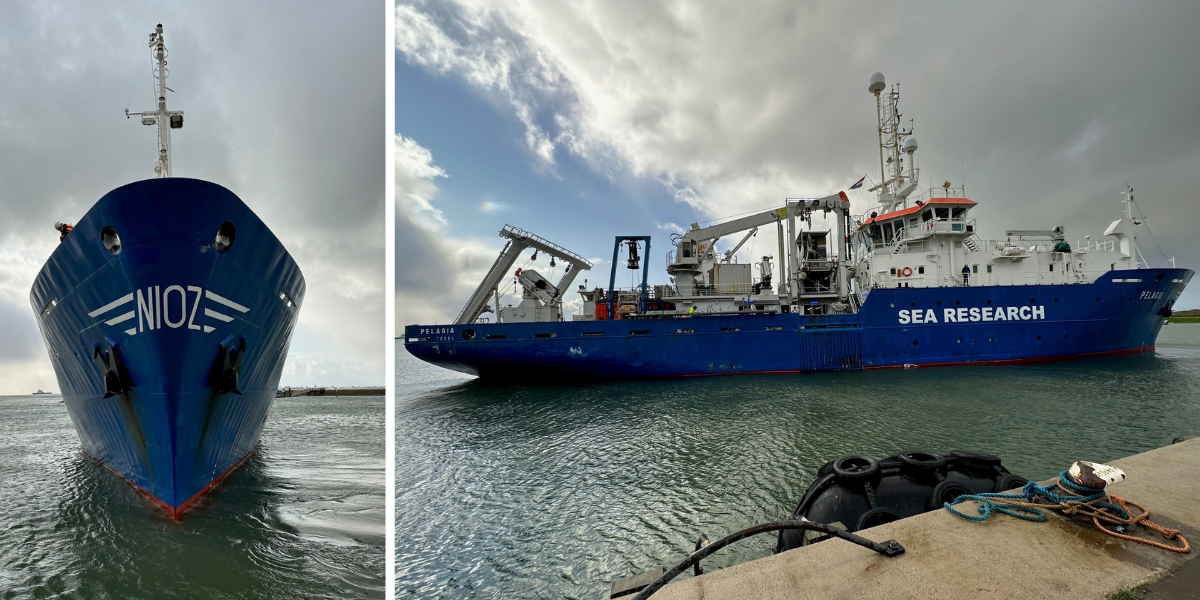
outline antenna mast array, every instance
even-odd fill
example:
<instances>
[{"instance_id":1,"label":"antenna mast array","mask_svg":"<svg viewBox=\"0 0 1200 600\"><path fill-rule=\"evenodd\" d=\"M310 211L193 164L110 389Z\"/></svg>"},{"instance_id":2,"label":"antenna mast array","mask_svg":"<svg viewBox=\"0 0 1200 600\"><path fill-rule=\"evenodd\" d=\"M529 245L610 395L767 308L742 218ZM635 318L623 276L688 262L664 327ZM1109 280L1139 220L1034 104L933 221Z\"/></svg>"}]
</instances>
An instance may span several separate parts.
<instances>
[{"instance_id":1,"label":"antenna mast array","mask_svg":"<svg viewBox=\"0 0 1200 600\"><path fill-rule=\"evenodd\" d=\"M883 212L889 212L902 205L907 197L916 189L918 174L913 164L912 154L917 150L917 140L911 136L913 132L911 126L906 132L900 125L901 114L898 109L899 97L899 84L893 84L890 91L884 93L887 87L883 73L874 73L870 80L868 91L875 96L877 101L878 139L880 150L880 183L867 191L879 191L879 204ZM903 167L902 151L909 156L909 170L905 174ZM905 138L903 145L900 138ZM890 165L890 177L888 173Z\"/></svg>"},{"instance_id":2,"label":"antenna mast array","mask_svg":"<svg viewBox=\"0 0 1200 600\"><path fill-rule=\"evenodd\" d=\"M168 111L166 101L166 91L173 91L165 85L168 73L166 60L168 53L165 47L162 24L158 24L149 37L149 46L152 50L157 93L157 110L131 113L127 108L125 112L127 118L136 115L140 115L142 124L150 126L158 125L158 156L154 169L159 177L172 177L170 130L183 128L183 111Z\"/></svg>"}]
</instances>

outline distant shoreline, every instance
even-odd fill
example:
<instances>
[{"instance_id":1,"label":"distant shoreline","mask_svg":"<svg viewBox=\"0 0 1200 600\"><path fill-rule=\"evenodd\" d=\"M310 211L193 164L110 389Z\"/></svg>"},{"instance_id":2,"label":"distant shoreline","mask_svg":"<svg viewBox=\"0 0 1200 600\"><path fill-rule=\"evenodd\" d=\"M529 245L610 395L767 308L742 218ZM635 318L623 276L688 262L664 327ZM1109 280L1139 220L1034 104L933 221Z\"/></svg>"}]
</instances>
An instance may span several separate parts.
<instances>
[{"instance_id":1,"label":"distant shoreline","mask_svg":"<svg viewBox=\"0 0 1200 600\"><path fill-rule=\"evenodd\" d=\"M346 396L382 396L386 394L386 387L381 386L377 387L349 387L345 388L325 387L282 387L276 397L329 396L337 397Z\"/></svg>"},{"instance_id":2,"label":"distant shoreline","mask_svg":"<svg viewBox=\"0 0 1200 600\"><path fill-rule=\"evenodd\" d=\"M1200 309L1176 311L1168 318L1168 322L1173 323L1200 323Z\"/></svg>"}]
</instances>

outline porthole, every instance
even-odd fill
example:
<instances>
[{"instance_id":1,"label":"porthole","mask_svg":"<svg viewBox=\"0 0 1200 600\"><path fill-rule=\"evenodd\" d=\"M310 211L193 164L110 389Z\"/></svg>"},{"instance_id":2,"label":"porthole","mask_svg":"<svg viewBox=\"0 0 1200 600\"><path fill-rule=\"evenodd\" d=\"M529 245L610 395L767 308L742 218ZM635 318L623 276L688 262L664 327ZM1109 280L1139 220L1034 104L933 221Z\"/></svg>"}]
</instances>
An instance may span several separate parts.
<instances>
[{"instance_id":1,"label":"porthole","mask_svg":"<svg viewBox=\"0 0 1200 600\"><path fill-rule=\"evenodd\" d=\"M1041 336L1042 337L1040 334L1036 336L1037 341L1038 340L1041 340Z\"/></svg>"},{"instance_id":2,"label":"porthole","mask_svg":"<svg viewBox=\"0 0 1200 600\"><path fill-rule=\"evenodd\" d=\"M918 341L917 340L913 340L912 344L913 346L917 346L918 345Z\"/></svg>"},{"instance_id":3,"label":"porthole","mask_svg":"<svg viewBox=\"0 0 1200 600\"><path fill-rule=\"evenodd\" d=\"M476 333L473 329L467 328L462 331L462 337L466 340L470 340L475 339Z\"/></svg>"},{"instance_id":4,"label":"porthole","mask_svg":"<svg viewBox=\"0 0 1200 600\"><path fill-rule=\"evenodd\" d=\"M992 304L992 300L990 299L989 298L986 302L987 305L991 305Z\"/></svg>"},{"instance_id":5,"label":"porthole","mask_svg":"<svg viewBox=\"0 0 1200 600\"><path fill-rule=\"evenodd\" d=\"M232 246L235 240L236 231L234 225L226 220L217 230L214 243L215 248L221 253L227 252Z\"/></svg>"},{"instance_id":6,"label":"porthole","mask_svg":"<svg viewBox=\"0 0 1200 600\"><path fill-rule=\"evenodd\" d=\"M1100 302L1101 298L1099 297L1095 297L1095 300L1096 302Z\"/></svg>"},{"instance_id":7,"label":"porthole","mask_svg":"<svg viewBox=\"0 0 1200 600\"><path fill-rule=\"evenodd\" d=\"M937 306L941 306L942 304L942 302L941 301L937 301L936 304Z\"/></svg>"},{"instance_id":8,"label":"porthole","mask_svg":"<svg viewBox=\"0 0 1200 600\"><path fill-rule=\"evenodd\" d=\"M1036 303L1035 299L1031 297L1030 302L1031 305Z\"/></svg>"},{"instance_id":9,"label":"porthole","mask_svg":"<svg viewBox=\"0 0 1200 600\"><path fill-rule=\"evenodd\" d=\"M961 304L960 300L956 300L955 303L956 306L959 306Z\"/></svg>"},{"instance_id":10,"label":"porthole","mask_svg":"<svg viewBox=\"0 0 1200 600\"><path fill-rule=\"evenodd\" d=\"M993 342L994 340L993 336L988 338L989 343Z\"/></svg>"},{"instance_id":11,"label":"porthole","mask_svg":"<svg viewBox=\"0 0 1200 600\"><path fill-rule=\"evenodd\" d=\"M104 246L112 256L116 256L121 251L121 241L119 236L115 229L110 226L105 226L101 231L101 239Z\"/></svg>"},{"instance_id":12,"label":"porthole","mask_svg":"<svg viewBox=\"0 0 1200 600\"><path fill-rule=\"evenodd\" d=\"M1161 273L1155 276L1155 281L1161 281L1163 276Z\"/></svg>"},{"instance_id":13,"label":"porthole","mask_svg":"<svg viewBox=\"0 0 1200 600\"><path fill-rule=\"evenodd\" d=\"M1056 303L1060 300L1058 298L1054 298L1053 301L1055 303Z\"/></svg>"},{"instance_id":14,"label":"porthole","mask_svg":"<svg viewBox=\"0 0 1200 600\"><path fill-rule=\"evenodd\" d=\"M957 343L961 344L963 339L959 338L957 339Z\"/></svg>"},{"instance_id":15,"label":"porthole","mask_svg":"<svg viewBox=\"0 0 1200 600\"><path fill-rule=\"evenodd\" d=\"M915 307L915 302L910 302L910 307Z\"/></svg>"},{"instance_id":16,"label":"porthole","mask_svg":"<svg viewBox=\"0 0 1200 600\"><path fill-rule=\"evenodd\" d=\"M1064 334L1063 338L1068 340L1069 334Z\"/></svg>"}]
</instances>

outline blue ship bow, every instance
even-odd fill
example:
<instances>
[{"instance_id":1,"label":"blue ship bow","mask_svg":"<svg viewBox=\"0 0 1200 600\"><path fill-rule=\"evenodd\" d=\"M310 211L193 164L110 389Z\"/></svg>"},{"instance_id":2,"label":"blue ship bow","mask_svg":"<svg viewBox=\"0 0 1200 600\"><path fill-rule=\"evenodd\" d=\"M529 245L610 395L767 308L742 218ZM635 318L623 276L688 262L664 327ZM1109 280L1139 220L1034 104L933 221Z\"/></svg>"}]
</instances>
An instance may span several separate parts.
<instances>
[{"instance_id":1,"label":"blue ship bow","mask_svg":"<svg viewBox=\"0 0 1200 600\"><path fill-rule=\"evenodd\" d=\"M178 518L248 456L256 446L277 387L306 286L300 270L276 236L236 195L219 185L194 179L169 178L141 181L118 188L99 200L53 253L35 280L30 297L68 410L86 452L137 487L174 518Z\"/></svg>"}]
</instances>

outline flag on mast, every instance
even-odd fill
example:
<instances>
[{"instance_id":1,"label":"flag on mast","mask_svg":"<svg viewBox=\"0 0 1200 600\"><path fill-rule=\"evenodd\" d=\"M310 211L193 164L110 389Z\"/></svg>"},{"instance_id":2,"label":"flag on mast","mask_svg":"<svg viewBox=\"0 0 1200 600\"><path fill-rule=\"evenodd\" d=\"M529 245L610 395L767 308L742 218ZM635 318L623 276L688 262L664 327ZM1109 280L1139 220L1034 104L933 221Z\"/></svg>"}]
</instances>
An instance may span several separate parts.
<instances>
[{"instance_id":1,"label":"flag on mast","mask_svg":"<svg viewBox=\"0 0 1200 600\"><path fill-rule=\"evenodd\" d=\"M855 183L848 189L852 190L857 189L861 187L866 177L864 174L864 177L859 180Z\"/></svg>"}]
</instances>

